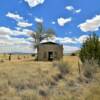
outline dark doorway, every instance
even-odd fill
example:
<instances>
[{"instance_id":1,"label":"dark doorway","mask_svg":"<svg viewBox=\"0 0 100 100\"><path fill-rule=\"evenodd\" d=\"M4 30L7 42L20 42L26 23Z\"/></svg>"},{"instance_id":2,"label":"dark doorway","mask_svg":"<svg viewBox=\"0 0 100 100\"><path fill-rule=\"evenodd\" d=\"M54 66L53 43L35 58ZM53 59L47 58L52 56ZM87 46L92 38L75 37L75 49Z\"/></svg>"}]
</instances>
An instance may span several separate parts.
<instances>
[{"instance_id":1,"label":"dark doorway","mask_svg":"<svg viewBox=\"0 0 100 100\"><path fill-rule=\"evenodd\" d=\"M53 60L53 52L48 52L48 60L51 61Z\"/></svg>"}]
</instances>

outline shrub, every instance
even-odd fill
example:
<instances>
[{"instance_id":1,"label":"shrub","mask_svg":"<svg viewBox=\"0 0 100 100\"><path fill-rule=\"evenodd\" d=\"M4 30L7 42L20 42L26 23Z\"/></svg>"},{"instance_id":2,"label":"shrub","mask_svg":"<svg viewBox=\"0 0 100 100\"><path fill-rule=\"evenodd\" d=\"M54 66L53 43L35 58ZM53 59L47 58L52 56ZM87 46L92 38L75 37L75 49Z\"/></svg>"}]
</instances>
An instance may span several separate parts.
<instances>
[{"instance_id":1,"label":"shrub","mask_svg":"<svg viewBox=\"0 0 100 100\"><path fill-rule=\"evenodd\" d=\"M37 55L34 53L30 55L33 57L35 57Z\"/></svg>"},{"instance_id":2,"label":"shrub","mask_svg":"<svg viewBox=\"0 0 100 100\"><path fill-rule=\"evenodd\" d=\"M0 61L2 63L5 61L2 59Z\"/></svg>"},{"instance_id":3,"label":"shrub","mask_svg":"<svg viewBox=\"0 0 100 100\"><path fill-rule=\"evenodd\" d=\"M96 61L94 60L90 60L92 61L85 61L83 64L83 75L87 78L93 78L94 75L97 69L98 65Z\"/></svg>"},{"instance_id":4,"label":"shrub","mask_svg":"<svg viewBox=\"0 0 100 100\"><path fill-rule=\"evenodd\" d=\"M72 53L71 56L76 56L76 54L74 53Z\"/></svg>"},{"instance_id":5,"label":"shrub","mask_svg":"<svg viewBox=\"0 0 100 100\"><path fill-rule=\"evenodd\" d=\"M80 59L83 61L81 62L85 62L87 59L88 61L93 59L98 61L99 64L100 62L100 43L99 38L94 32L93 34L89 36L85 42L84 42L80 51L80 55L79 53Z\"/></svg>"},{"instance_id":6,"label":"shrub","mask_svg":"<svg viewBox=\"0 0 100 100\"><path fill-rule=\"evenodd\" d=\"M68 63L62 61L58 63L58 67L61 73L61 74L65 75L65 74L69 73L69 67Z\"/></svg>"},{"instance_id":7,"label":"shrub","mask_svg":"<svg viewBox=\"0 0 100 100\"><path fill-rule=\"evenodd\" d=\"M39 89L39 95L43 96L44 97L48 96L48 91L44 89Z\"/></svg>"}]
</instances>

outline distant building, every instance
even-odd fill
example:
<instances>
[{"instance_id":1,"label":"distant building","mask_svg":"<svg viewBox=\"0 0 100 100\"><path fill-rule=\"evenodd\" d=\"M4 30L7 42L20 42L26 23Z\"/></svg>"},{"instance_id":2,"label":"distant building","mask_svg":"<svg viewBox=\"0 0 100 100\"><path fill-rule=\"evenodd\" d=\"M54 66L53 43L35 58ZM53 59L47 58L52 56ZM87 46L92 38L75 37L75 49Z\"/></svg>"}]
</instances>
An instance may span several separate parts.
<instances>
[{"instance_id":1,"label":"distant building","mask_svg":"<svg viewBox=\"0 0 100 100\"><path fill-rule=\"evenodd\" d=\"M46 43L42 43L38 46L37 55L37 59L40 61L47 61L60 60L63 56L63 45L58 44L53 42L44 42Z\"/></svg>"}]
</instances>

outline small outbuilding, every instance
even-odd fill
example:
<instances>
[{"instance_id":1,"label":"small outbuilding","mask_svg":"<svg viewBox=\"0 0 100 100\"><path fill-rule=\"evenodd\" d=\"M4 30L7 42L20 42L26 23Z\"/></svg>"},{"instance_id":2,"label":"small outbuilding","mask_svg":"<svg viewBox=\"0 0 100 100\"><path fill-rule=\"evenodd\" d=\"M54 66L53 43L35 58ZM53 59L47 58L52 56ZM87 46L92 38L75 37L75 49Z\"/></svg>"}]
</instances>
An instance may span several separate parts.
<instances>
[{"instance_id":1,"label":"small outbuilding","mask_svg":"<svg viewBox=\"0 0 100 100\"><path fill-rule=\"evenodd\" d=\"M37 53L37 57L39 61L47 61L60 60L63 56L63 45L57 44L59 43L50 42L46 42L44 43L40 43L40 45L38 47Z\"/></svg>"}]
</instances>

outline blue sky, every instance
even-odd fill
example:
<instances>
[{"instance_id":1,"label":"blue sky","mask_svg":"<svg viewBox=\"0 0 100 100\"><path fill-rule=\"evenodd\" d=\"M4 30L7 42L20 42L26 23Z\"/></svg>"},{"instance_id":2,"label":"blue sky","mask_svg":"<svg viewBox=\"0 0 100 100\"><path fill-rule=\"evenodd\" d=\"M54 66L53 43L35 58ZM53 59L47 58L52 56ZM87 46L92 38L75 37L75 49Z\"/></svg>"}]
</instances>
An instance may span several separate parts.
<instances>
[{"instance_id":1,"label":"blue sky","mask_svg":"<svg viewBox=\"0 0 100 100\"><path fill-rule=\"evenodd\" d=\"M58 42L64 45L64 52L67 53L75 51L79 49L82 43L88 36L90 34L95 31L100 37L100 30L99 32L100 22L100 0L54 0L3 0L1 1L0 2L0 52L34 52L33 48L34 42L34 41L30 36L31 33L34 32L36 26L36 22L40 22L44 24L45 28L53 28L55 31L57 36L54 38L49 41L51 41Z\"/></svg>"}]
</instances>

